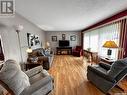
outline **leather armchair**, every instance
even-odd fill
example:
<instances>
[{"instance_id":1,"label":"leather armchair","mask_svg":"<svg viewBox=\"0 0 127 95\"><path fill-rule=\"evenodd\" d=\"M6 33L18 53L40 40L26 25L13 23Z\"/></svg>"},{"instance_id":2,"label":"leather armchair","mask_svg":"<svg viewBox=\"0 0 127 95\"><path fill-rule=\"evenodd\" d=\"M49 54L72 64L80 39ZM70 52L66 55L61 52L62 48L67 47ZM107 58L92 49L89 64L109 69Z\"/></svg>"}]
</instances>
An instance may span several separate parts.
<instances>
[{"instance_id":1,"label":"leather armchair","mask_svg":"<svg viewBox=\"0 0 127 95\"><path fill-rule=\"evenodd\" d=\"M82 54L82 47L81 46L77 46L73 49L72 53L74 57L75 56L80 57Z\"/></svg>"},{"instance_id":2,"label":"leather armchair","mask_svg":"<svg viewBox=\"0 0 127 95\"><path fill-rule=\"evenodd\" d=\"M101 90L102 92L107 93L116 85L117 85L118 82L124 78L127 74L127 58L123 59L122 59L114 62L112 65L101 63L98 65L88 66L87 71L87 79L92 82L95 86Z\"/></svg>"}]
</instances>

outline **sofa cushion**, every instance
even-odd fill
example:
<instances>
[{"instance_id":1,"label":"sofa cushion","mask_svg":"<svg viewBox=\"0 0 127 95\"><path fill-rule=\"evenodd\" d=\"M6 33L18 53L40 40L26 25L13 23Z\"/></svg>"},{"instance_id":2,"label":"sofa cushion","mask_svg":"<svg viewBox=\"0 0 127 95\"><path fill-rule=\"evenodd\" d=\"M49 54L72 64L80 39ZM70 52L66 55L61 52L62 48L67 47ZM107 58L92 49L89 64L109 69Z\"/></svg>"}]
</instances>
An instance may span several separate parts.
<instances>
[{"instance_id":1,"label":"sofa cushion","mask_svg":"<svg viewBox=\"0 0 127 95\"><path fill-rule=\"evenodd\" d=\"M107 73L107 70L103 68L98 65L93 65L92 67L97 70L105 74Z\"/></svg>"},{"instance_id":2,"label":"sofa cushion","mask_svg":"<svg viewBox=\"0 0 127 95\"><path fill-rule=\"evenodd\" d=\"M43 48L39 50L39 51L41 55L41 56L45 56L45 50Z\"/></svg>"},{"instance_id":3,"label":"sofa cushion","mask_svg":"<svg viewBox=\"0 0 127 95\"><path fill-rule=\"evenodd\" d=\"M121 73L119 72L122 72L126 67L127 69L127 58L123 58L125 59L121 59L114 62L111 67L109 71L108 70L108 75L112 77L112 78L116 78L117 75Z\"/></svg>"},{"instance_id":4,"label":"sofa cushion","mask_svg":"<svg viewBox=\"0 0 127 95\"><path fill-rule=\"evenodd\" d=\"M17 62L16 64L16 61L12 60L7 60L4 64L0 72L0 80L1 80L8 85L11 90L16 94L14 95L19 95L26 87L30 86L29 79L27 75L22 71L21 70L20 66Z\"/></svg>"}]
</instances>

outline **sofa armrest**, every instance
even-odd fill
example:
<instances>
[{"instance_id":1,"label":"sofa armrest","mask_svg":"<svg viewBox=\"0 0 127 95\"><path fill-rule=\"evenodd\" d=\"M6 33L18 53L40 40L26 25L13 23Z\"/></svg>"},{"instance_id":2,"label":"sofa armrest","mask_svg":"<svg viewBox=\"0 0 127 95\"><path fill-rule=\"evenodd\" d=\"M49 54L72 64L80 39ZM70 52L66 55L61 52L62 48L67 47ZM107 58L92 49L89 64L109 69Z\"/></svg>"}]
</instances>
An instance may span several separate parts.
<instances>
[{"instance_id":1,"label":"sofa armrest","mask_svg":"<svg viewBox=\"0 0 127 95\"><path fill-rule=\"evenodd\" d=\"M47 56L39 56L39 58L38 56L39 60L43 60L43 62L48 62L49 61Z\"/></svg>"},{"instance_id":2,"label":"sofa armrest","mask_svg":"<svg viewBox=\"0 0 127 95\"><path fill-rule=\"evenodd\" d=\"M32 63L31 59L28 57L27 60L28 63Z\"/></svg>"},{"instance_id":3,"label":"sofa armrest","mask_svg":"<svg viewBox=\"0 0 127 95\"><path fill-rule=\"evenodd\" d=\"M39 73L43 70L43 67L42 66L39 66L35 67L25 72L29 78Z\"/></svg>"},{"instance_id":4,"label":"sofa armrest","mask_svg":"<svg viewBox=\"0 0 127 95\"><path fill-rule=\"evenodd\" d=\"M48 76L46 76L46 77L42 79L28 87L24 89L20 95L32 95L32 93L33 93L40 89L47 84L51 82L52 82L52 77ZM53 85L52 84L52 86L53 86Z\"/></svg>"},{"instance_id":5,"label":"sofa armrest","mask_svg":"<svg viewBox=\"0 0 127 95\"><path fill-rule=\"evenodd\" d=\"M111 65L104 63L100 62L102 63L99 63L99 67L100 66L105 69L108 70L111 68Z\"/></svg>"},{"instance_id":6,"label":"sofa armrest","mask_svg":"<svg viewBox=\"0 0 127 95\"><path fill-rule=\"evenodd\" d=\"M115 82L115 80L111 77L106 74L102 71L100 71L95 68L91 66L88 66L87 70L89 71L87 72L91 71L98 75L98 76L102 77L107 80L113 82Z\"/></svg>"}]
</instances>

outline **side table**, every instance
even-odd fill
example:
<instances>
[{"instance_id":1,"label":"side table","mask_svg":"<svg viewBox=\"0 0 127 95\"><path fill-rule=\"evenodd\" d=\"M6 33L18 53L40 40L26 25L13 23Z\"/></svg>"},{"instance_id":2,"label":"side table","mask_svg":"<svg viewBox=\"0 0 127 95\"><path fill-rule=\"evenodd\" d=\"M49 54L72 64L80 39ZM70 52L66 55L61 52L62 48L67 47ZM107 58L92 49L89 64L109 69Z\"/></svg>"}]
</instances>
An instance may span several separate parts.
<instances>
[{"instance_id":1,"label":"side table","mask_svg":"<svg viewBox=\"0 0 127 95\"><path fill-rule=\"evenodd\" d=\"M111 64L116 60L112 59L108 59L105 57L100 57L100 62L107 63L107 64Z\"/></svg>"}]
</instances>

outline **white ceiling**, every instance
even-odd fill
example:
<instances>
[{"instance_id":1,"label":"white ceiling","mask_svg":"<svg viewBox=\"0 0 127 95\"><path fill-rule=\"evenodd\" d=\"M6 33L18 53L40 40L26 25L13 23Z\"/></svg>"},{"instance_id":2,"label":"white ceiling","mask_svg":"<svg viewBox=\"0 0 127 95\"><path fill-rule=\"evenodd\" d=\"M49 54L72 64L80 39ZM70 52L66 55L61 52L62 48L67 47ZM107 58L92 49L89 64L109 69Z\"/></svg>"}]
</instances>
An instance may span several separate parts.
<instances>
[{"instance_id":1,"label":"white ceiling","mask_svg":"<svg viewBox=\"0 0 127 95\"><path fill-rule=\"evenodd\" d=\"M81 30L97 22L106 18L127 8L127 0L16 0L16 12L23 16L36 25L42 29L46 31L74 31Z\"/></svg>"}]
</instances>

